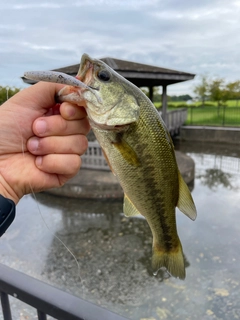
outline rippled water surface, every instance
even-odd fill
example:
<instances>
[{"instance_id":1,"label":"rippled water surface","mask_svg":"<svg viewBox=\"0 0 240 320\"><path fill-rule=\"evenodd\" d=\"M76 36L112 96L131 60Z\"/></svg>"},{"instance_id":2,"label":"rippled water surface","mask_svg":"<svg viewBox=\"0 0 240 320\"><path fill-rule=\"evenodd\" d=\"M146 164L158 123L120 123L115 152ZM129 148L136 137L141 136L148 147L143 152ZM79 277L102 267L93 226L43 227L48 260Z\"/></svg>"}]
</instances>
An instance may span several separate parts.
<instances>
[{"instance_id":1,"label":"rippled water surface","mask_svg":"<svg viewBox=\"0 0 240 320\"><path fill-rule=\"evenodd\" d=\"M29 194L18 204L16 221L1 239L0 247L1 253L1 262L71 293L93 302L132 319L158 320L163 319L240 319L240 159L239 147L227 145L193 144L181 144L177 148L190 155L195 161L195 177L193 195L198 211L198 217L195 223L177 211L178 230L186 258L187 268L187 276L185 281L170 278L162 281L161 276L153 277L151 270L151 250L152 236L146 221L140 218L125 218L122 213L122 202L105 202L90 200L86 201L74 199L56 197L45 194L36 195L37 201ZM80 270L68 251L55 236L59 237L78 259ZM22 316L28 316L30 312L24 305L21 309ZM18 320L20 311L14 311Z\"/></svg>"}]
</instances>

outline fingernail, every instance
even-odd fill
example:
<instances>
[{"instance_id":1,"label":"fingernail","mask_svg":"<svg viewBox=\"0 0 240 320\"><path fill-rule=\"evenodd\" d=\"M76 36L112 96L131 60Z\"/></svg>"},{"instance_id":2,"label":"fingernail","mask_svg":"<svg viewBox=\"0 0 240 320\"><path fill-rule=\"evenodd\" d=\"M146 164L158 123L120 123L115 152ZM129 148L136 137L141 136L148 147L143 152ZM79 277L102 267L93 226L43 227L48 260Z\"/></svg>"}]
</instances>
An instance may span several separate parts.
<instances>
[{"instance_id":1,"label":"fingernail","mask_svg":"<svg viewBox=\"0 0 240 320\"><path fill-rule=\"evenodd\" d=\"M47 125L45 120L40 120L36 122L35 128L38 134L42 135L43 134L46 132Z\"/></svg>"},{"instance_id":2,"label":"fingernail","mask_svg":"<svg viewBox=\"0 0 240 320\"><path fill-rule=\"evenodd\" d=\"M30 139L28 143L28 148L30 152L34 152L37 151L37 150L39 146L39 139L35 137L31 139Z\"/></svg>"},{"instance_id":3,"label":"fingernail","mask_svg":"<svg viewBox=\"0 0 240 320\"><path fill-rule=\"evenodd\" d=\"M35 161L37 167L40 167L42 164L42 156L38 156L36 159L36 163Z\"/></svg>"}]
</instances>

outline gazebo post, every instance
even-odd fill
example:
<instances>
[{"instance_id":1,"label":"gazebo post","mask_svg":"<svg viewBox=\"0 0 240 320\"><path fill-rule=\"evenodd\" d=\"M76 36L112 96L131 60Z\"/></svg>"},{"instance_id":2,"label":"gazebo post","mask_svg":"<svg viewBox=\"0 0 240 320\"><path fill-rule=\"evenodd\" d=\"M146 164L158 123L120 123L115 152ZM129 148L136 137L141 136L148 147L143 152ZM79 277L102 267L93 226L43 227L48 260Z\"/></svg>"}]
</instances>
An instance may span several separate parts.
<instances>
[{"instance_id":1,"label":"gazebo post","mask_svg":"<svg viewBox=\"0 0 240 320\"><path fill-rule=\"evenodd\" d=\"M149 86L149 98L152 102L153 100L153 86Z\"/></svg>"},{"instance_id":2,"label":"gazebo post","mask_svg":"<svg viewBox=\"0 0 240 320\"><path fill-rule=\"evenodd\" d=\"M165 123L166 123L167 107L167 85L163 85L162 88L162 118Z\"/></svg>"}]
</instances>

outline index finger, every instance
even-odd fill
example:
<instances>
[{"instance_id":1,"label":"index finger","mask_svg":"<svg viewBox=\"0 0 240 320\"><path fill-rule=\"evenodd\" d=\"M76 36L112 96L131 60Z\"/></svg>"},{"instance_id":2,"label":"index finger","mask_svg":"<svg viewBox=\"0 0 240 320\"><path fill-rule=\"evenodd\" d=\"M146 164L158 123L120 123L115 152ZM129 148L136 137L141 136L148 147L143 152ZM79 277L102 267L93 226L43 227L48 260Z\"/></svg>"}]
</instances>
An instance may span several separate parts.
<instances>
[{"instance_id":1,"label":"index finger","mask_svg":"<svg viewBox=\"0 0 240 320\"><path fill-rule=\"evenodd\" d=\"M28 88L24 89L18 93L18 95L11 98L11 103L21 104L29 108L38 110L42 108L43 109L48 109L52 107L56 104L55 97L58 92L65 86L61 84L42 82L37 82L39 83L35 84Z\"/></svg>"}]
</instances>

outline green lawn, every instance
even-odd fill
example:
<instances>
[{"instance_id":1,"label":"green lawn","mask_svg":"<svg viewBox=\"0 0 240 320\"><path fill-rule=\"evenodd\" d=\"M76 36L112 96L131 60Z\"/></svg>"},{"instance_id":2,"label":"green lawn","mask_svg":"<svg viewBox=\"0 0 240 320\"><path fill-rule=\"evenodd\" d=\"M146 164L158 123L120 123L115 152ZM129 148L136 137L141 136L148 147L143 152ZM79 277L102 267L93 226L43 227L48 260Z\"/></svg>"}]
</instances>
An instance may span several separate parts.
<instances>
[{"instance_id":1,"label":"green lawn","mask_svg":"<svg viewBox=\"0 0 240 320\"><path fill-rule=\"evenodd\" d=\"M240 107L233 107L227 106L229 107L196 107L188 108L188 115L187 120L185 124L190 125L207 125L224 126L222 125L229 126L240 126Z\"/></svg>"},{"instance_id":2,"label":"green lawn","mask_svg":"<svg viewBox=\"0 0 240 320\"><path fill-rule=\"evenodd\" d=\"M187 103L182 101L174 102L169 101L168 104L168 105L170 108L187 107L198 107L202 105L199 101L191 103L192 104L187 104ZM240 100L237 104L237 100L229 100L224 103L224 104L229 107L240 107ZM205 101L205 106L208 107L213 106L217 106L217 102L211 101ZM161 102L155 102L154 105L158 108L162 107L161 106Z\"/></svg>"},{"instance_id":3,"label":"green lawn","mask_svg":"<svg viewBox=\"0 0 240 320\"><path fill-rule=\"evenodd\" d=\"M212 101L206 101L206 104L203 108L200 101L190 105L183 102L168 102L168 110L173 110L177 108L184 108L184 107L188 109L188 114L187 121L184 123L187 125L198 125L221 126L240 126L240 101L238 107L236 107L238 101L234 100L230 100L225 103L225 106L217 107L217 103ZM157 103L154 103L157 108L161 107L161 102Z\"/></svg>"}]
</instances>

